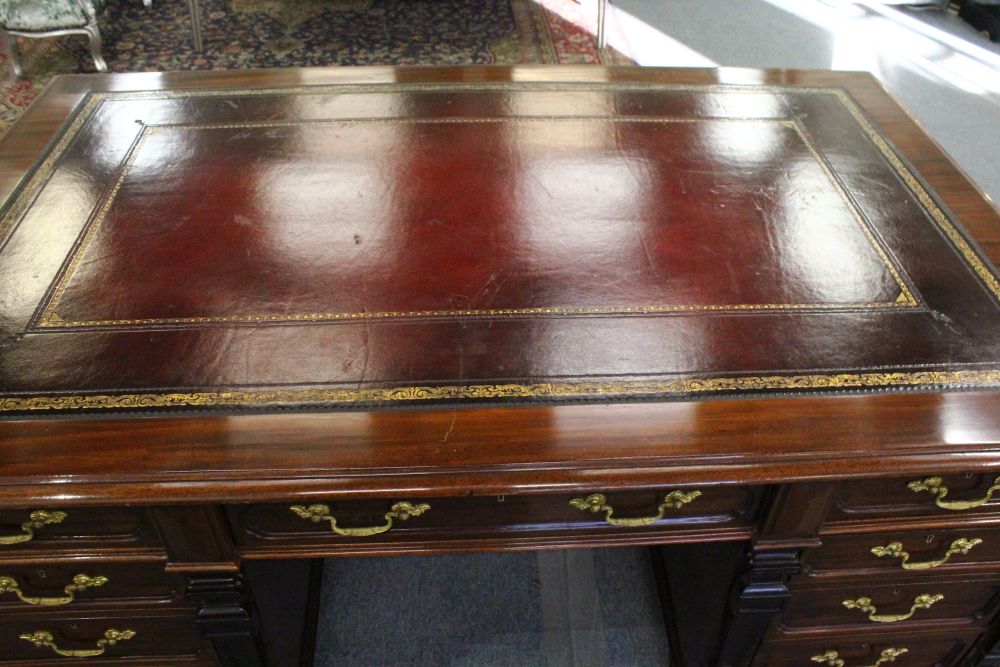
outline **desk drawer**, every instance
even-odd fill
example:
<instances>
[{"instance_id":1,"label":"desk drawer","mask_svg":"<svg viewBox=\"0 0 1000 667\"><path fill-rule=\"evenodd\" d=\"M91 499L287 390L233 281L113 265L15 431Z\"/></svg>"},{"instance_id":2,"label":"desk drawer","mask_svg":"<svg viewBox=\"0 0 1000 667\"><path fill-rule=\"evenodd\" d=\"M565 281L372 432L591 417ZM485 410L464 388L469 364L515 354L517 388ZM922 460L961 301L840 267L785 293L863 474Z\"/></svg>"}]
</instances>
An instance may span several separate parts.
<instances>
[{"instance_id":1,"label":"desk drawer","mask_svg":"<svg viewBox=\"0 0 1000 667\"><path fill-rule=\"evenodd\" d=\"M910 633L883 634L876 638L862 636L832 637L802 641L770 641L764 644L758 652L753 662L754 667L863 667L882 666L890 664L894 667L951 667L964 655L980 636L974 633L950 634Z\"/></svg>"},{"instance_id":2,"label":"desk drawer","mask_svg":"<svg viewBox=\"0 0 1000 667\"><path fill-rule=\"evenodd\" d=\"M822 546L809 550L805 553L803 573L807 576L853 576L858 573L881 573L922 578L945 572L975 572L1000 568L1000 528L985 529L976 525L965 528L919 531L891 531L854 535L829 535L822 537Z\"/></svg>"},{"instance_id":3,"label":"desk drawer","mask_svg":"<svg viewBox=\"0 0 1000 667\"><path fill-rule=\"evenodd\" d=\"M858 521L883 518L894 519L936 517L958 519L968 516L978 517L993 516L1000 518L1000 478L995 473L977 474L930 475L912 475L904 478L851 480L839 484L834 494L833 504L827 518L827 523Z\"/></svg>"},{"instance_id":4,"label":"desk drawer","mask_svg":"<svg viewBox=\"0 0 1000 667\"><path fill-rule=\"evenodd\" d=\"M930 624L932 629L940 629L946 625L955 627L974 626L993 616L1000 601L1000 583L992 579L964 580L944 580L940 577L927 581L912 581L908 583L885 583L886 577L860 579L848 586L794 589L781 614L777 627L785 634L828 632L839 630L883 632Z\"/></svg>"},{"instance_id":5,"label":"desk drawer","mask_svg":"<svg viewBox=\"0 0 1000 667\"><path fill-rule=\"evenodd\" d=\"M0 664L111 664L168 665L187 664L203 666L219 664L214 651L202 637L191 613L167 615L138 612L117 616L111 615L79 618L63 614L30 614L4 619L0 627Z\"/></svg>"},{"instance_id":6,"label":"desk drawer","mask_svg":"<svg viewBox=\"0 0 1000 667\"><path fill-rule=\"evenodd\" d=\"M232 506L228 508L238 544L244 549L265 548L269 546L349 545L369 542L392 543L501 539L563 534L624 535L653 535L699 531L747 534L759 504L759 491L749 487L675 488L595 493L445 498L329 501L260 505Z\"/></svg>"},{"instance_id":7,"label":"desk drawer","mask_svg":"<svg viewBox=\"0 0 1000 667\"><path fill-rule=\"evenodd\" d=\"M160 546L160 541L145 509L122 507L92 508L74 508L37 507L21 510L0 510L0 561L9 557L15 559L56 552L89 550L102 552Z\"/></svg>"},{"instance_id":8,"label":"desk drawer","mask_svg":"<svg viewBox=\"0 0 1000 667\"><path fill-rule=\"evenodd\" d=\"M180 600L183 593L182 581L164 571L165 561L133 562L118 562L105 559L74 559L70 561L52 561L42 564L13 566L0 564L0 612L22 613L34 610L59 610L85 608L93 608L97 605L145 604L156 603L168 604Z\"/></svg>"}]
</instances>

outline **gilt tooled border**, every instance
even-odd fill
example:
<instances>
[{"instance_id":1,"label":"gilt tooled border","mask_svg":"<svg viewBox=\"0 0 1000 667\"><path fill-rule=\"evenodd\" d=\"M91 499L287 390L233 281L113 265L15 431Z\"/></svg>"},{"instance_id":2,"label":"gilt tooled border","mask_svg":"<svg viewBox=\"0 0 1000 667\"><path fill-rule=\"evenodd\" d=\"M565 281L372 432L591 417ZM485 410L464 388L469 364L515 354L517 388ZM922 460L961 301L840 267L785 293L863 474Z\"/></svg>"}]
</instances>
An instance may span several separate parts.
<instances>
[{"instance_id":1,"label":"gilt tooled border","mask_svg":"<svg viewBox=\"0 0 1000 667\"><path fill-rule=\"evenodd\" d=\"M82 241L73 249L70 260L58 280L36 324L36 329L105 328L206 324L291 323L364 320L532 316L600 315L629 315L710 312L745 312L894 309L916 307L919 303L888 255L839 181L797 121L785 119L699 118L653 117L528 116L524 117L470 118L423 118L419 119L375 118L326 119L311 121L281 121L164 125L144 125L140 135L125 161L113 187L84 233ZM58 314L58 306L76 271L113 204L145 142L149 137L168 129L208 130L336 124L461 124L548 121L554 120L581 121L601 120L628 123L677 123L718 122L728 123L755 122L777 124L794 132L833 186L859 229L871 246L899 291L895 299L886 301L818 303L749 303L700 305L666 304L631 306L579 307L561 306L490 309L330 312L275 315L230 315L121 319L67 320Z\"/></svg>"},{"instance_id":2,"label":"gilt tooled border","mask_svg":"<svg viewBox=\"0 0 1000 667\"><path fill-rule=\"evenodd\" d=\"M26 209L26 205L41 188L55 168L55 164L100 103L107 99L143 99L201 97L216 97L226 95L257 96L295 94L353 94L393 92L490 91L588 91L599 90L633 91L670 90L699 91L722 91L738 93L812 93L832 95L841 103L915 196L941 231L946 236L991 294L1000 302L1000 280L951 221L928 191L882 135L874 127L851 96L841 88L723 84L709 85L642 82L502 82L327 84L266 88L228 88L117 92L91 92L81 103L82 108L56 145L51 147L48 154L17 193L15 202L0 218L0 239L4 239L7 233Z\"/></svg>"},{"instance_id":3,"label":"gilt tooled border","mask_svg":"<svg viewBox=\"0 0 1000 667\"><path fill-rule=\"evenodd\" d=\"M947 387L957 388L1000 386L1000 370L962 370L883 373L854 373L752 376L728 378L694 378L660 381L516 383L438 386L409 386L367 389L336 389L330 388L216 391L184 393L162 392L158 393L7 396L0 398L0 412L58 411L63 410L125 410L134 408L327 406L509 398L534 399L636 398L793 390L908 388ZM721 85L715 86L644 83L557 83L498 82L445 84L353 84L264 89L163 91L124 93L93 93L83 104L92 105L91 113L80 113L21 191L14 205L0 221L0 239L18 216L22 198L34 196L51 173L59 157L100 102L109 97L189 97L233 94L260 95L296 93L311 94L367 92L454 90L585 90L604 89L627 90L722 90L751 93L762 91L794 93L810 92L834 95L844 106L989 291L1000 302L1000 281L951 221L931 195L843 89L831 88Z\"/></svg>"},{"instance_id":4,"label":"gilt tooled border","mask_svg":"<svg viewBox=\"0 0 1000 667\"><path fill-rule=\"evenodd\" d=\"M914 194L924 209L992 295L1000 302L1000 281L996 274L980 256L965 237L951 221L928 190L908 167L889 143L871 124L862 110L846 92L839 88L832 91L851 114L862 129L883 155L906 185Z\"/></svg>"},{"instance_id":5,"label":"gilt tooled border","mask_svg":"<svg viewBox=\"0 0 1000 667\"><path fill-rule=\"evenodd\" d=\"M4 246L14 228L44 186L55 169L56 164L75 139L81 129L90 119L103 100L97 95L89 95L78 104L69 119L69 123L44 150L41 159L34 164L12 193L6 204L0 208L0 250Z\"/></svg>"},{"instance_id":6,"label":"gilt tooled border","mask_svg":"<svg viewBox=\"0 0 1000 667\"><path fill-rule=\"evenodd\" d=\"M766 392L784 390L874 389L896 387L945 387L964 388L1000 385L1000 370L964 370L885 373L858 373L757 376L666 380L555 382L525 384L515 383L433 386L409 386L362 389L334 389L330 388L241 390L182 393L100 394L50 396L0 397L0 412L26 412L64 410L124 410L140 408L243 407L279 408L284 407L334 406L342 407L429 401L491 400L500 399L596 399L678 397L743 392Z\"/></svg>"}]
</instances>

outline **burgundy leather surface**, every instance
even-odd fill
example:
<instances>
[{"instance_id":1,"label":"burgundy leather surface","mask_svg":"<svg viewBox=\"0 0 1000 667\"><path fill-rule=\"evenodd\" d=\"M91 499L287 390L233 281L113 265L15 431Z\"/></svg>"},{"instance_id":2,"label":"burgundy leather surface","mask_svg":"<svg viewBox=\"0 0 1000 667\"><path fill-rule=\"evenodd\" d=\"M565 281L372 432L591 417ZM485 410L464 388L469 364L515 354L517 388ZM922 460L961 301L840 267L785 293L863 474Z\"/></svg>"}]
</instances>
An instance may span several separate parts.
<instances>
[{"instance_id":1,"label":"burgundy leather surface","mask_svg":"<svg viewBox=\"0 0 1000 667\"><path fill-rule=\"evenodd\" d=\"M37 408L325 405L427 400L626 398L844 388L1000 385L1000 289L995 275L847 95L837 90L621 84L488 83L461 85L401 85L95 95L12 207L0 256L0 407L8 413Z\"/></svg>"}]
</instances>

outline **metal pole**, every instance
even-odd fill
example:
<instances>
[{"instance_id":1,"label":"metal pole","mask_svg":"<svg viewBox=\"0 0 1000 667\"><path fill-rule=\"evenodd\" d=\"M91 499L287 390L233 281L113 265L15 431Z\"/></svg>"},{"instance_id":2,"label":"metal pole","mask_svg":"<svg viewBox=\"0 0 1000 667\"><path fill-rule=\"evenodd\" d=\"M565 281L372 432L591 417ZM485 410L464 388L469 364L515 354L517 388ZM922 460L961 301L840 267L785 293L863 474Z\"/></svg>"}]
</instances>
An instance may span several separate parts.
<instances>
[{"instance_id":1,"label":"metal pole","mask_svg":"<svg viewBox=\"0 0 1000 667\"><path fill-rule=\"evenodd\" d=\"M200 53L203 51L203 42L202 33L201 14L199 4L199 0L187 0L191 18L193 42L195 52Z\"/></svg>"},{"instance_id":2,"label":"metal pole","mask_svg":"<svg viewBox=\"0 0 1000 667\"><path fill-rule=\"evenodd\" d=\"M597 36L597 48L601 49L605 48L605 23L607 0L598 0L598 13Z\"/></svg>"}]
</instances>

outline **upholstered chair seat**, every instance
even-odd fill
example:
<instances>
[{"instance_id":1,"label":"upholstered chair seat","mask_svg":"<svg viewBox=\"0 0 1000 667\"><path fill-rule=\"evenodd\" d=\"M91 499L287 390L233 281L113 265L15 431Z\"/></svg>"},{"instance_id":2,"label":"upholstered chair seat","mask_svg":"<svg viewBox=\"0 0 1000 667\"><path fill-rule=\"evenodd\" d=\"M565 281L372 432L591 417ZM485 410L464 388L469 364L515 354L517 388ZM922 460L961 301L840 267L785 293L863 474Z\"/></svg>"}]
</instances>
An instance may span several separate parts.
<instances>
[{"instance_id":1,"label":"upholstered chair seat","mask_svg":"<svg viewBox=\"0 0 1000 667\"><path fill-rule=\"evenodd\" d=\"M75 28L81 28L87 24L89 19L84 5L74 0L0 0L0 26L11 31L42 32ZM91 5L93 15L99 13L105 5L105 0L89 0L87 4Z\"/></svg>"},{"instance_id":2,"label":"upholstered chair seat","mask_svg":"<svg viewBox=\"0 0 1000 667\"><path fill-rule=\"evenodd\" d=\"M33 37L50 37L71 34L82 34L88 36L92 56L97 70L102 73L108 68L101 54L101 37L96 18L106 5L106 0L0 0L0 34L14 75L19 77L22 73L18 59L17 46L14 36ZM151 0L143 0L146 7L151 6Z\"/></svg>"}]
</instances>

